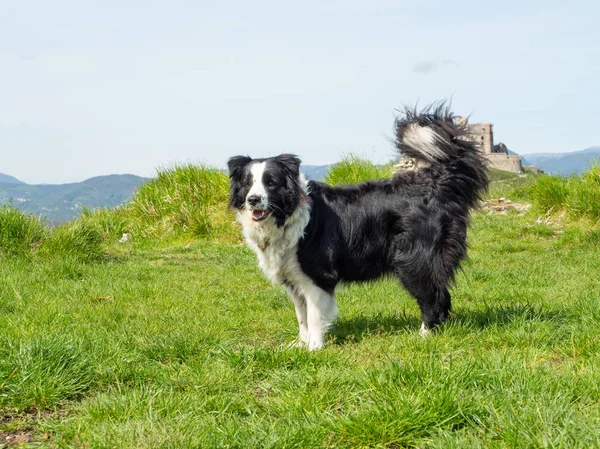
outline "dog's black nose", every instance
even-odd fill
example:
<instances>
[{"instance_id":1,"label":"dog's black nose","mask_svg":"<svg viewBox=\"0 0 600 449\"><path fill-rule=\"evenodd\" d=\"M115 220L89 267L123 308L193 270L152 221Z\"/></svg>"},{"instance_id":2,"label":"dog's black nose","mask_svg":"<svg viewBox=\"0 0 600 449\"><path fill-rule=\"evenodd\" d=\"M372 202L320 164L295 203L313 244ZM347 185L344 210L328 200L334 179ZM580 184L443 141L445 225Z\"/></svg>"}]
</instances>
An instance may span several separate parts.
<instances>
[{"instance_id":1,"label":"dog's black nose","mask_svg":"<svg viewBox=\"0 0 600 449\"><path fill-rule=\"evenodd\" d=\"M251 195L253 196L249 196L247 199L248 204L252 206L255 206L261 202L261 197L257 195Z\"/></svg>"}]
</instances>

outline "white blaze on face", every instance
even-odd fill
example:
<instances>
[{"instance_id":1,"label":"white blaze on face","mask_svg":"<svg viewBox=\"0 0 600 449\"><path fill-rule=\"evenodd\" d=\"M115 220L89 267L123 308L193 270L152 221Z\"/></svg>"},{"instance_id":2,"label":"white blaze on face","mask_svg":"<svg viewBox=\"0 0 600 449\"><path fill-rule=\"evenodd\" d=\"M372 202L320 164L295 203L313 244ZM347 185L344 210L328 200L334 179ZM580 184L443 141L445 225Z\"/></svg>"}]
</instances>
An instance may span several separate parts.
<instances>
[{"instance_id":1,"label":"white blaze on face","mask_svg":"<svg viewBox=\"0 0 600 449\"><path fill-rule=\"evenodd\" d=\"M261 200L258 205L251 207L248 203L246 208L250 209L254 208L259 209L266 210L268 206L268 194L264 185L263 184L263 176L266 166L266 162L261 162L259 163L255 163L251 165L250 170L252 177L252 185L246 197L246 202L249 197L254 196L259 196Z\"/></svg>"}]
</instances>

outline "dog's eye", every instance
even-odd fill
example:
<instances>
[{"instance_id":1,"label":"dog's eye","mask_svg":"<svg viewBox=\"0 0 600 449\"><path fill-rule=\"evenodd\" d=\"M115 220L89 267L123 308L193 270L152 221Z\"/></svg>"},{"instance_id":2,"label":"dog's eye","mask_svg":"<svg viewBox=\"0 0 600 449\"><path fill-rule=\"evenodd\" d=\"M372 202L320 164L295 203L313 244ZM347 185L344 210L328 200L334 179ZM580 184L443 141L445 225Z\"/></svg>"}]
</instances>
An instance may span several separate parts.
<instances>
[{"instance_id":1,"label":"dog's eye","mask_svg":"<svg viewBox=\"0 0 600 449\"><path fill-rule=\"evenodd\" d=\"M273 180L269 180L268 182L267 180L267 187L272 187L276 186L276 184Z\"/></svg>"}]
</instances>

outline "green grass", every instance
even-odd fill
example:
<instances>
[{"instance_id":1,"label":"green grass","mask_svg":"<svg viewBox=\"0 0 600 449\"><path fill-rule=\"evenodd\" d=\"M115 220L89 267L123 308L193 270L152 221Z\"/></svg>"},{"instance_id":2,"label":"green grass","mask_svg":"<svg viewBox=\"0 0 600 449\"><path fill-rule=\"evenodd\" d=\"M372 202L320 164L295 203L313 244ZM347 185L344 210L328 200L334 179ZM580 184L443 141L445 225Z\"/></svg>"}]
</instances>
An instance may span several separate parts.
<instances>
[{"instance_id":1,"label":"green grass","mask_svg":"<svg viewBox=\"0 0 600 449\"><path fill-rule=\"evenodd\" d=\"M0 210L0 261L11 257L24 258L29 261L40 259L56 257L65 258L71 258L80 262L98 260L104 256L103 237L89 221L80 220L51 229L40 219L31 215L25 214L10 206L5 205Z\"/></svg>"},{"instance_id":2,"label":"green grass","mask_svg":"<svg viewBox=\"0 0 600 449\"><path fill-rule=\"evenodd\" d=\"M223 206L228 201L228 177L218 170L213 168L188 164L160 169L155 180L141 186L128 208L132 217L132 228L144 237L159 237L175 233L187 233L198 236L213 237L219 234L232 234L237 229L231 225L231 220L224 210Z\"/></svg>"},{"instance_id":3,"label":"green grass","mask_svg":"<svg viewBox=\"0 0 600 449\"><path fill-rule=\"evenodd\" d=\"M367 160L362 159L355 155L350 154L346 156L339 162L331 166L324 180L327 183L331 185L340 185L364 182L374 180L379 180L391 177L393 172L392 163L385 166L378 166Z\"/></svg>"},{"instance_id":4,"label":"green grass","mask_svg":"<svg viewBox=\"0 0 600 449\"><path fill-rule=\"evenodd\" d=\"M590 170L586 171L582 175L571 180L572 184L567 201L567 209L574 217L586 217L595 220L600 220L600 164L597 163L591 166Z\"/></svg>"},{"instance_id":5,"label":"green grass","mask_svg":"<svg viewBox=\"0 0 600 449\"><path fill-rule=\"evenodd\" d=\"M10 205L3 205L0 209L0 257L25 256L52 256L57 255L85 260L97 260L126 233L136 240L151 245L158 240L171 241L175 239L203 238L215 241L239 242L239 230L232 213L226 209L228 194L228 177L218 170L207 166L187 164L174 166L158 170L156 178L140 187L129 204L113 208L85 209L75 220L51 229L41 218L19 211Z\"/></svg>"},{"instance_id":6,"label":"green grass","mask_svg":"<svg viewBox=\"0 0 600 449\"><path fill-rule=\"evenodd\" d=\"M530 172L519 174L517 174L492 168L490 170L490 185L487 197L496 199L501 198L508 198L512 200L530 200L528 193L529 186L537 180L538 176Z\"/></svg>"},{"instance_id":7,"label":"green grass","mask_svg":"<svg viewBox=\"0 0 600 449\"><path fill-rule=\"evenodd\" d=\"M103 254L103 240L102 235L89 221L79 220L74 222L59 226L48 233L46 240L42 244L40 252L43 254L52 255L58 254L62 257L71 257L83 260L96 260L102 258Z\"/></svg>"},{"instance_id":8,"label":"green grass","mask_svg":"<svg viewBox=\"0 0 600 449\"><path fill-rule=\"evenodd\" d=\"M34 436L28 447L91 448L301 447L464 448L600 447L600 227L574 198L595 198L596 173L586 174L576 184L567 179L566 210L574 217L556 226L538 221L543 199L527 214L475 215L470 233L470 257L453 290L454 311L450 321L428 338L419 337L420 318L417 303L391 279L346 287L337 292L341 312L323 350L311 353L286 346L297 336L295 312L282 287L271 286L257 269L254 255L240 243L225 207L226 178L220 173L192 166L174 169L136 197L135 204L112 210L86 211L78 220L52 231L34 218L3 207L0 217L0 438L26 431ZM548 178L500 177L510 188L532 202L531 191ZM351 176L374 176L370 170L340 170L339 183L352 182ZM127 231L134 239L120 245L115 240Z\"/></svg>"},{"instance_id":9,"label":"green grass","mask_svg":"<svg viewBox=\"0 0 600 449\"><path fill-rule=\"evenodd\" d=\"M582 218L600 221L600 165L596 163L591 166L589 170L580 175L574 175L568 178L557 176L544 175L537 178L535 182L528 188L528 192L542 211L551 211L556 212L565 211L571 218Z\"/></svg>"},{"instance_id":10,"label":"green grass","mask_svg":"<svg viewBox=\"0 0 600 449\"><path fill-rule=\"evenodd\" d=\"M3 257L19 255L27 255L31 253L33 249L39 247L44 239L46 231L44 224L37 218L33 216L24 214L9 205L3 205L0 209L0 261Z\"/></svg>"},{"instance_id":11,"label":"green grass","mask_svg":"<svg viewBox=\"0 0 600 449\"><path fill-rule=\"evenodd\" d=\"M158 169L156 178L140 186L129 203L112 209L102 208L93 210L84 209L82 213L74 222L77 226L90 228L99 234L104 242L114 243L126 233L130 234L134 239L152 242L157 240L190 237L233 242L239 240L239 231L232 213L227 211L225 206L228 196L228 177L217 169L202 165L184 164Z\"/></svg>"},{"instance_id":12,"label":"green grass","mask_svg":"<svg viewBox=\"0 0 600 449\"><path fill-rule=\"evenodd\" d=\"M168 238L175 236L189 236L232 241L238 240L238 229L232 214L228 212L224 206L228 197L228 177L217 169L201 165L186 164L158 169L156 178L140 187L129 204L115 209L103 209L91 211L85 211L79 219L93 224L106 240L110 239L114 242L125 233L130 233L136 239L152 240Z\"/></svg>"},{"instance_id":13,"label":"green grass","mask_svg":"<svg viewBox=\"0 0 600 449\"><path fill-rule=\"evenodd\" d=\"M334 326L325 349L315 353L285 347L298 332L294 312L282 288L269 285L256 268L254 257L245 247L202 240L185 240L157 245L129 245L116 257L86 264L66 258L31 260L12 258L4 261L0 275L0 434L33 428L35 446L108 448L285 447L600 447L600 341L597 337L600 324L600 234L596 228L569 226L563 232L536 222L536 214L522 215L476 215L471 235L471 258L453 291L454 311L451 321L429 339L417 335L420 322L417 304L392 280L346 287L338 292L341 316Z\"/></svg>"},{"instance_id":14,"label":"green grass","mask_svg":"<svg viewBox=\"0 0 600 449\"><path fill-rule=\"evenodd\" d=\"M569 179L559 176L542 175L531 187L531 195L532 197L540 208L547 211L554 209L560 210L566 207L567 198L569 193Z\"/></svg>"}]
</instances>

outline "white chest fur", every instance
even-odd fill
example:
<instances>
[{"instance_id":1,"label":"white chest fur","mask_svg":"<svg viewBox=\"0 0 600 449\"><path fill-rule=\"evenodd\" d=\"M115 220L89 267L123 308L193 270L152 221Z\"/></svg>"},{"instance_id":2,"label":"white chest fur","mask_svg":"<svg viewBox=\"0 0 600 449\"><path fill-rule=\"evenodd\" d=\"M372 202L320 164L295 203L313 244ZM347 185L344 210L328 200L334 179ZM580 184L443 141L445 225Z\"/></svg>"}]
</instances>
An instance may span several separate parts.
<instances>
[{"instance_id":1,"label":"white chest fur","mask_svg":"<svg viewBox=\"0 0 600 449\"><path fill-rule=\"evenodd\" d=\"M238 212L237 217L243 228L243 233L247 243L256 253L260 267L267 277L274 283L281 283L286 282L295 283L305 276L302 272L297 259L297 253L298 241L302 236L310 218L310 205L303 202L282 226L278 228L272 216L261 222L254 222L250 214L244 210Z\"/></svg>"}]
</instances>

